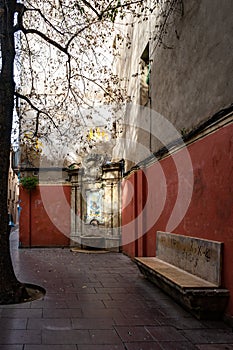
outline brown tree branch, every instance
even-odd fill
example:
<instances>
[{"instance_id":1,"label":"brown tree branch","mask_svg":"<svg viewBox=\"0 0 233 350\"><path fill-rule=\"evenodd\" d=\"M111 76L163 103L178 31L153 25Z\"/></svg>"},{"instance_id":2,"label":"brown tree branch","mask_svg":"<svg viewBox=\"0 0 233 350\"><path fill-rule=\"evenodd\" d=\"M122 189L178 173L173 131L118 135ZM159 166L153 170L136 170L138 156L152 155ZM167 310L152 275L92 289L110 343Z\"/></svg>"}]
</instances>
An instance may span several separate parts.
<instances>
[{"instance_id":1,"label":"brown tree branch","mask_svg":"<svg viewBox=\"0 0 233 350\"><path fill-rule=\"evenodd\" d=\"M111 8L111 4L108 5L105 10L102 11L101 16L102 18L104 14L110 11L114 11L120 8L124 8L132 5L139 4L143 4L143 0L136 0L134 1L130 1L123 4L122 5L120 1L118 1L118 4L112 7Z\"/></svg>"},{"instance_id":2,"label":"brown tree branch","mask_svg":"<svg viewBox=\"0 0 233 350\"><path fill-rule=\"evenodd\" d=\"M99 13L88 1L84 0L81 1L84 3L85 7L86 6L92 10L96 15L98 19L101 19L102 17L102 13Z\"/></svg>"},{"instance_id":3,"label":"brown tree branch","mask_svg":"<svg viewBox=\"0 0 233 350\"><path fill-rule=\"evenodd\" d=\"M32 108L34 110L37 112L37 116L36 121L38 125L36 125L36 131L38 132L39 119L39 115L42 114L43 114L47 117L48 117L50 121L51 121L53 125L59 132L61 135L59 128L56 124L53 119L47 112L43 111L36 107L28 97L19 93L20 92L15 91L14 95L15 95L17 99L21 99L27 102Z\"/></svg>"},{"instance_id":4,"label":"brown tree branch","mask_svg":"<svg viewBox=\"0 0 233 350\"><path fill-rule=\"evenodd\" d=\"M52 24L51 21L50 22L42 12L41 10L37 8L33 9L28 9L30 8L26 9L26 11L34 11L39 13L39 14L46 24L47 24L55 31L59 34L62 35L64 35L64 33L60 31L57 27Z\"/></svg>"},{"instance_id":5,"label":"brown tree branch","mask_svg":"<svg viewBox=\"0 0 233 350\"><path fill-rule=\"evenodd\" d=\"M43 33L35 29L27 29L22 26L21 25L21 30L25 35L28 34L34 34L40 37L47 42L58 49L59 50L69 56L69 54L66 47L64 47L54 40L49 37Z\"/></svg>"}]
</instances>

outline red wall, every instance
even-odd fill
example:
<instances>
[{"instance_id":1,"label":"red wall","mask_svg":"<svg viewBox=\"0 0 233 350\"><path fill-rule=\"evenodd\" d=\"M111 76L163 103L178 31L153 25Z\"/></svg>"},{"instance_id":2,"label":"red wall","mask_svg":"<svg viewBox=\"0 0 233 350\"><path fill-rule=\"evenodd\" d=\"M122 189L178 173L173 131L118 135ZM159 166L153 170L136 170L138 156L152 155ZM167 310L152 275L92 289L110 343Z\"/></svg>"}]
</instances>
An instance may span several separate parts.
<instances>
[{"instance_id":1,"label":"red wall","mask_svg":"<svg viewBox=\"0 0 233 350\"><path fill-rule=\"evenodd\" d=\"M233 189L232 181L233 177L233 125L230 124L195 142L172 156L167 157L145 169L131 174L123 183L122 239L124 252L131 256L154 256L156 240L155 234L158 230L171 232L167 226L176 202L178 193L178 182L187 192L192 188L191 179L193 173L193 190L190 203L185 214L181 218L173 229L172 232L207 239L224 242L223 273L223 286L230 290L231 296L227 312L233 315ZM190 199L181 192L181 199L177 205L175 219L182 213L182 205ZM185 168L187 153L188 148L193 168ZM142 210L141 203L143 203L143 219L137 220L137 216ZM127 190L128 184L132 184L131 195ZM139 200L139 204L135 207L135 200ZM142 236L138 241L137 236ZM177 172L177 164L180 164ZM123 205L128 201L128 205ZM134 233L129 232L134 229ZM130 242L128 237L132 238Z\"/></svg>"},{"instance_id":2,"label":"red wall","mask_svg":"<svg viewBox=\"0 0 233 350\"><path fill-rule=\"evenodd\" d=\"M20 204L22 208L20 218L19 242L21 247L46 247L69 246L70 224L70 198L71 192L69 186L55 185L41 185L31 192L31 194L20 186Z\"/></svg>"}]
</instances>

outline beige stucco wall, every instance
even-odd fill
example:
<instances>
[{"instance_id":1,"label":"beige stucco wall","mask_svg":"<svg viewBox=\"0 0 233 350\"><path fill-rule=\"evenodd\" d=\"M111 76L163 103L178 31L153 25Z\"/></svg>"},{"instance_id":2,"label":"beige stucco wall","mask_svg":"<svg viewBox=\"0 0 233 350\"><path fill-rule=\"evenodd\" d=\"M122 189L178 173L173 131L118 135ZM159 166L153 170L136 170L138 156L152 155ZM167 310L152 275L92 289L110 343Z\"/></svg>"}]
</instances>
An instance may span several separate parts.
<instances>
[{"instance_id":1,"label":"beige stucco wall","mask_svg":"<svg viewBox=\"0 0 233 350\"><path fill-rule=\"evenodd\" d=\"M163 49L161 46L155 53L151 78L151 85L152 107L169 119L179 129L183 128L187 129L191 128L233 102L233 27L232 15L233 11L233 2L230 0L217 1L219 0L184 0L184 14L182 18L176 20L174 24L170 29L166 41L173 49ZM178 32L176 37L175 29Z\"/></svg>"},{"instance_id":2,"label":"beige stucco wall","mask_svg":"<svg viewBox=\"0 0 233 350\"><path fill-rule=\"evenodd\" d=\"M119 146L115 148L114 157L121 156L133 160L128 163L128 171L133 162L142 160L146 152L137 152L141 144L145 146L147 150L155 152L163 145L176 137L177 133L170 130L160 123L157 112L176 129L178 133L190 131L202 122L208 119L220 110L232 104L233 100L233 23L232 19L233 7L233 2L229 0L183 0L183 15L180 1L177 1L177 10L172 13L167 22L166 31L163 36L161 45L157 45L155 26L163 21L153 14L148 22L141 23L127 29L132 39L131 49L121 49L121 59L117 61L116 69L120 74L128 76L128 95L131 95L134 102L139 104L140 88L140 76L134 77L135 73L139 72L139 61L148 40L150 44L151 73L150 78L150 93L151 101L146 105L150 108L142 110L138 107L138 112L130 113L130 107L126 117L126 129L123 137L135 141L130 143L125 142L126 147ZM129 132L128 123L138 126Z\"/></svg>"}]
</instances>

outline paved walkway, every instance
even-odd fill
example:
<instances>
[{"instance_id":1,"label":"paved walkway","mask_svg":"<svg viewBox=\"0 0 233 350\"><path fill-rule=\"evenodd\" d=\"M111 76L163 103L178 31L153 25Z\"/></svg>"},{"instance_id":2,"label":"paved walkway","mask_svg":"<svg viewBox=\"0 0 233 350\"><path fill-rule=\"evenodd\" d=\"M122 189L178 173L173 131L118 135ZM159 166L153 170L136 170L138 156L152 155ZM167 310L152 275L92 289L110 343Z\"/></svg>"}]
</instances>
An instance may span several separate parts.
<instances>
[{"instance_id":1,"label":"paved walkway","mask_svg":"<svg viewBox=\"0 0 233 350\"><path fill-rule=\"evenodd\" d=\"M8 306L0 306L0 350L157 350L161 349L168 350L210 350L233 349L233 334L231 329L221 322L200 322L194 318L180 307L161 291L142 277L134 263L127 257L122 254L115 253L95 254L74 253L67 249L17 249L16 231L12 235L12 252L16 273L21 281L38 284L44 287L47 292L43 299L27 303Z\"/></svg>"}]
</instances>

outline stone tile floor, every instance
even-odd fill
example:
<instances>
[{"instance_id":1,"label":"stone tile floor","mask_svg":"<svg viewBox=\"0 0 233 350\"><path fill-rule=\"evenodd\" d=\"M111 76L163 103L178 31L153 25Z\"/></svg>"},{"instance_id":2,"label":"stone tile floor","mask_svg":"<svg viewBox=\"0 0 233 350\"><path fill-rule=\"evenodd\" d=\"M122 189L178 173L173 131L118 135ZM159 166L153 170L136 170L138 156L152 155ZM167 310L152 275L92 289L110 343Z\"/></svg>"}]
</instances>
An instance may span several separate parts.
<instances>
[{"instance_id":1,"label":"stone tile floor","mask_svg":"<svg viewBox=\"0 0 233 350\"><path fill-rule=\"evenodd\" d=\"M17 230L11 236L12 253L16 274L21 281L38 284L46 289L46 294L43 299L27 303L7 306L0 306L0 350L162 350L224 350L233 349L233 330L221 321L198 321L147 280L143 278L136 266L127 256L119 253L87 254L72 252L68 249L17 249Z\"/></svg>"}]
</instances>

